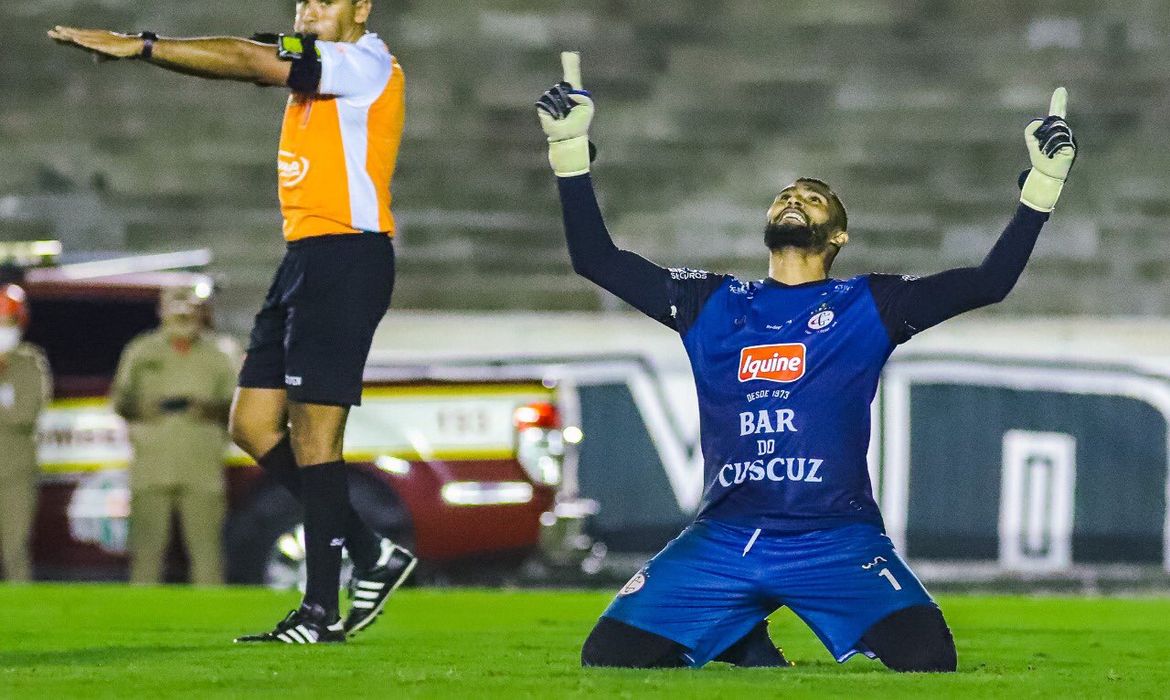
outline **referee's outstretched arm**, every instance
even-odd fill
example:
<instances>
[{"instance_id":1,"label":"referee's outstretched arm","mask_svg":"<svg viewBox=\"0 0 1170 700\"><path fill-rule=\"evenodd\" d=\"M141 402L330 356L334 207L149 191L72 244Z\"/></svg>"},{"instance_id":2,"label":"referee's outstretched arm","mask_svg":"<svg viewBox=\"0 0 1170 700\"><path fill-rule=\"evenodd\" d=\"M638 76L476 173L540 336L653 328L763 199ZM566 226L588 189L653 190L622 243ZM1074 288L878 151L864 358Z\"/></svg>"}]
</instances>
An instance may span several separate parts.
<instances>
[{"instance_id":1,"label":"referee's outstretched arm","mask_svg":"<svg viewBox=\"0 0 1170 700\"><path fill-rule=\"evenodd\" d=\"M288 84L292 62L279 58L272 45L237 37L178 38L151 38L151 34L133 35L97 29L86 29L58 26L48 32L49 37L62 44L74 46L93 54L99 60L114 60L128 58L143 60L172 71L205 78L235 80L267 86L284 86Z\"/></svg>"},{"instance_id":2,"label":"referee's outstretched arm","mask_svg":"<svg viewBox=\"0 0 1170 700\"><path fill-rule=\"evenodd\" d=\"M357 43L366 33L366 23L372 10L372 0L298 0L292 29L296 35L266 35L264 41L235 37L161 38L153 32L129 34L100 29L85 29L59 25L48 31L49 39L92 53L96 61L138 59L172 71L206 78L234 80L266 86L288 86L299 92L316 92L320 77L320 49L314 42Z\"/></svg>"}]
</instances>

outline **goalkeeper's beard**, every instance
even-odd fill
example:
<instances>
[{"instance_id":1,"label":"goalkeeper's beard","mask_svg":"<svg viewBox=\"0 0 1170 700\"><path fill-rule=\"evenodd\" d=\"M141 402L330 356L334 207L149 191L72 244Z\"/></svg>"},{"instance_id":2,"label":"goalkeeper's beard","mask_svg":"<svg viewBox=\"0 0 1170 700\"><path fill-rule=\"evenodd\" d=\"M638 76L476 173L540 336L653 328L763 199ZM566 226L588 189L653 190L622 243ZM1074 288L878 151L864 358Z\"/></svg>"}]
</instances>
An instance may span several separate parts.
<instances>
[{"instance_id":1,"label":"goalkeeper's beard","mask_svg":"<svg viewBox=\"0 0 1170 700\"><path fill-rule=\"evenodd\" d=\"M813 252L820 252L827 248L831 232L829 224L796 224L784 222L767 224L764 233L764 241L769 250L775 251L785 248L795 248L807 250Z\"/></svg>"}]
</instances>

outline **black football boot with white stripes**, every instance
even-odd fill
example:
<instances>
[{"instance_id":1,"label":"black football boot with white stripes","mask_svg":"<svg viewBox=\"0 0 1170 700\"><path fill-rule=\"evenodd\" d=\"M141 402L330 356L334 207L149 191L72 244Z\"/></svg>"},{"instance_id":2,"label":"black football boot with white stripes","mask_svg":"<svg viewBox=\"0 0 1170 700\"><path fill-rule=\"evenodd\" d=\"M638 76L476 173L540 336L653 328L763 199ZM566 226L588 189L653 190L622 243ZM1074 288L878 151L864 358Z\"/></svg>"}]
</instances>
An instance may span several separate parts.
<instances>
[{"instance_id":1,"label":"black football boot with white stripes","mask_svg":"<svg viewBox=\"0 0 1170 700\"><path fill-rule=\"evenodd\" d=\"M297 644L342 643L346 640L345 632L340 618L335 615L333 621L321 605L305 603L298 609L290 612L272 631L268 632L242 636L235 639L235 643L276 643Z\"/></svg>"},{"instance_id":2,"label":"black football boot with white stripes","mask_svg":"<svg viewBox=\"0 0 1170 700\"><path fill-rule=\"evenodd\" d=\"M417 564L417 559L411 552L384 538L381 542L381 554L375 565L367 569L354 569L349 585L351 607L344 623L344 632L350 635L354 635L374 622L381 613L389 597L409 576Z\"/></svg>"}]
</instances>

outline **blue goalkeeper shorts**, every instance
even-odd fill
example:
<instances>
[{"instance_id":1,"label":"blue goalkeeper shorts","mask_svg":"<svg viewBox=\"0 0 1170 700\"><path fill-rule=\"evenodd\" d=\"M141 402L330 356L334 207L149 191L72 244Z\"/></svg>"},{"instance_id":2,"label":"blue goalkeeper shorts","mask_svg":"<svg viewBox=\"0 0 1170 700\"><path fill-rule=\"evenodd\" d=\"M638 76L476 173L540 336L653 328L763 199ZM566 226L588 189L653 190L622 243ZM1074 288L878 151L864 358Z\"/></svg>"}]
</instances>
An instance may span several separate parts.
<instances>
[{"instance_id":1,"label":"blue goalkeeper shorts","mask_svg":"<svg viewBox=\"0 0 1170 700\"><path fill-rule=\"evenodd\" d=\"M872 656L860 639L874 624L900 609L934 603L931 597L893 547L892 542L877 526L862 524L798 533L769 533L704 520L687 527L628 582L602 615L675 641L686 648L688 665L699 667L714 659L777 609L786 605L811 628L839 663L858 652Z\"/></svg>"}]
</instances>

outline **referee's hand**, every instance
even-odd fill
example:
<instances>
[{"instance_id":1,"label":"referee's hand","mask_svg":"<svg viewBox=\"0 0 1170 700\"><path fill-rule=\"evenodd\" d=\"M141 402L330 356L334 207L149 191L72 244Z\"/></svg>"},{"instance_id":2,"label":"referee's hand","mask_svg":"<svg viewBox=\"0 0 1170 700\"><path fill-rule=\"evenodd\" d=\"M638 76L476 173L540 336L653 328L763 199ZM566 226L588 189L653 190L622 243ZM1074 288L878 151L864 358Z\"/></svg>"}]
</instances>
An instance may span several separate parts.
<instances>
[{"instance_id":1,"label":"referee's hand","mask_svg":"<svg viewBox=\"0 0 1170 700\"><path fill-rule=\"evenodd\" d=\"M48 37L60 44L72 46L91 53L97 61L113 60L138 57L142 53L144 41L140 36L123 34L106 30L73 28L59 25L47 32Z\"/></svg>"},{"instance_id":2,"label":"referee's hand","mask_svg":"<svg viewBox=\"0 0 1170 700\"><path fill-rule=\"evenodd\" d=\"M549 162L558 177L570 177L589 173L591 157L588 130L594 114L594 105L589 92L583 89L580 65L580 55L576 52L563 52L561 56L564 79L545 92L536 103L538 118L549 143Z\"/></svg>"}]
</instances>

